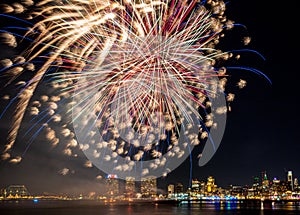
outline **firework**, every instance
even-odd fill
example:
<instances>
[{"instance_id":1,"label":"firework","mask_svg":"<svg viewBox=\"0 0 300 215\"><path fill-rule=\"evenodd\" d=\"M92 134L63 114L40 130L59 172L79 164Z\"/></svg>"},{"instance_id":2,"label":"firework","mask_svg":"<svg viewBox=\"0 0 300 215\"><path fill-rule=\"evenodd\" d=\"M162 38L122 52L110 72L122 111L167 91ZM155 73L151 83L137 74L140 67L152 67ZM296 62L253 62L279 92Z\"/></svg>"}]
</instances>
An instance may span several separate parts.
<instances>
[{"instance_id":1,"label":"firework","mask_svg":"<svg viewBox=\"0 0 300 215\"><path fill-rule=\"evenodd\" d=\"M27 108L32 117L41 117L41 121L45 122L42 127L48 141L54 146L60 143L60 135L66 143L63 153L69 156L77 156L72 149L77 147L82 150L89 159L84 165L88 167L96 166L106 172L115 173L124 178L129 175L139 177L153 174L157 176L166 175L180 164L188 156L195 146L207 142L200 158L199 164L204 165L212 156L218 147L224 131L229 102L233 102L234 94L224 95L227 77L225 67L215 66L231 58L232 54L215 49L224 32L235 25L225 17L225 3L220 0L207 1L193 0L163 0L159 1L145 0L136 1L132 0L117 1L99 0L45 0L35 4L31 1L2 5L2 12L9 14L22 14L24 18L23 23L29 25L29 29L19 41L11 31L1 31L1 42L10 47L17 47L19 43L31 41L29 47L14 59L3 59L1 63L3 72L8 78L7 85L11 84L25 71L32 71L30 79L20 83L20 93L10 101L16 103L17 107L2 157L2 159L11 159L12 163L21 162L21 157L11 158L10 152L16 139ZM44 79L51 80L47 94L41 94L39 99L32 101ZM55 123L62 125L60 131L56 131L50 126ZM241 88L246 85L246 81L242 80L237 84ZM243 40L246 45L251 41L248 37ZM62 170L61 174L66 175L68 171ZM7 94L3 98L10 99Z\"/></svg>"}]
</instances>

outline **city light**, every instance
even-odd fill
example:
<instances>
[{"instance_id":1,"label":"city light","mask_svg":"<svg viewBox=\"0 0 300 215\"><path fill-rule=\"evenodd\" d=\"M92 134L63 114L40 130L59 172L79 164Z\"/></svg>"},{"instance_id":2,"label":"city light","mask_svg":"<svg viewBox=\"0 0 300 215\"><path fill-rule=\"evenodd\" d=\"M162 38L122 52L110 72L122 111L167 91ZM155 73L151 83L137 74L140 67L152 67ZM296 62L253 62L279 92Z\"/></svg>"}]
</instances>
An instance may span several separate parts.
<instances>
[{"instance_id":1,"label":"city light","mask_svg":"<svg viewBox=\"0 0 300 215\"><path fill-rule=\"evenodd\" d=\"M268 179L266 171L261 173L261 178L257 177L253 177L253 183L250 185L239 186L241 185L231 185L227 188L223 188L217 185L217 180L212 176L208 176L206 180L193 179L190 187L184 190L184 185L180 182L173 184L168 184L164 192L158 192L158 183L156 177L147 177L142 179L140 183L135 182L134 178L128 177L125 181L121 180L115 174L108 174L106 177L106 192L101 194L96 195L96 191L85 196L81 194L77 196L59 195L36 195L30 194L25 185L11 185L1 190L0 196L0 200L10 200L29 199L36 203L38 203L40 199L49 200L95 200L106 203L110 203L124 201L129 203L132 202L142 201L147 202L154 202L158 203L163 201L176 202L181 204L190 203L196 203L200 201L209 202L231 202L247 200L264 201L300 201L300 188L297 178L293 177L293 172L289 170L286 174L286 179L281 179L274 177L272 181ZM125 186L124 190L120 189Z\"/></svg>"}]
</instances>

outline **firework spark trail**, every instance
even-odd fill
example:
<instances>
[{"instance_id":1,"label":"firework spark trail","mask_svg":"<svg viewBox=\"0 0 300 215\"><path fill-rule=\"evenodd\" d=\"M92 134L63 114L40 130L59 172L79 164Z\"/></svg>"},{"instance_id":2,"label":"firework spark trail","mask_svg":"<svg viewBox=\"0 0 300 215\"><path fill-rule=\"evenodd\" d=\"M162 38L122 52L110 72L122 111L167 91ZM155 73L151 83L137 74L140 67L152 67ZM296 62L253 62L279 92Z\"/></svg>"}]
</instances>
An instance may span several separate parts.
<instances>
[{"instance_id":1,"label":"firework spark trail","mask_svg":"<svg viewBox=\"0 0 300 215\"><path fill-rule=\"evenodd\" d=\"M26 89L30 88L34 90L48 68L57 58L60 55L64 55L63 53L67 47L71 45L73 41L77 41L86 35L86 32L91 33L90 28L82 28L83 25L96 26L107 21L107 17L112 18L112 13L105 14L103 18L99 19L99 14L92 16L89 12L90 19L86 20L86 16L82 16L82 20L75 20L72 22L68 22L63 18L80 17L80 13L77 13L82 10L82 6L75 6L72 4L65 6L50 6L43 9L40 13L36 13L36 15L41 15L50 10L58 9L63 12L53 15L37 23L33 30L36 28L40 28L50 22L57 22L57 24L51 25L40 34L37 38L38 43L28 50L29 53L33 52L35 53L29 58L29 61L35 58L54 44L59 42L61 46L55 47L55 52L39 70L32 80L25 88ZM9 140L8 149L12 146L16 138L17 132L25 112L24 108L27 108L31 95L27 96L22 96L19 101L20 107L24 107L18 112L15 117L16 118L9 136ZM138 32L142 35L149 35L149 32L142 32L148 30L144 24L144 22L142 22L142 27L143 31L139 30ZM96 4L97 12L102 11L106 8L111 6L109 3L104 6L100 7ZM135 5L129 5L133 8L133 12L137 10L134 8L143 8L141 4ZM99 65L104 57L100 53L100 57L94 61ZM108 45L104 45L104 50L111 47L111 43L108 38ZM34 52L39 44L44 44L44 47L35 52ZM42 6L51 1L43 1L37 6ZM83 49L81 54L79 56L81 59L87 49ZM138 11L136 15L141 22L141 16ZM182 13L181 18L185 17L187 13ZM83 2L79 1L81 4L90 3L87 1ZM191 25L191 31L196 28ZM102 36L98 32L96 37ZM67 30L67 34L63 33L62 32ZM162 27L161 33L165 31ZM147 15L148 23L150 18ZM159 3L157 1L152 6ZM170 32L174 30L172 26ZM52 35L57 34L56 38ZM178 36L184 35L184 32ZM120 33L113 32L117 35ZM176 4L172 3L172 7ZM69 12L69 10L77 12ZM87 47L91 46L91 42ZM107 29L103 28L105 32ZM179 16L180 12L176 15ZM100 28L96 28L97 31ZM195 52L196 49L192 50ZM50 39L47 43L46 41ZM154 29L154 27L150 30ZM71 28L71 30L67 29ZM101 53L105 53L105 51Z\"/></svg>"},{"instance_id":2,"label":"firework spark trail","mask_svg":"<svg viewBox=\"0 0 300 215\"><path fill-rule=\"evenodd\" d=\"M100 149L106 148L102 154L96 149L90 154L93 158L102 158L108 161L118 155L123 155L129 157L123 165L118 165L118 159L114 160L116 170L128 171L133 168L132 160L141 160L146 153L161 159L154 161L163 164L168 163L163 156L160 142L167 141L169 145L167 154L170 158L186 156L187 142L192 146L199 145L198 134L191 132L195 128L199 130L201 139L212 139L209 129L220 127L214 113L224 115L227 111L227 103L217 99L224 93L226 82L226 68L215 68L215 63L229 59L233 55L215 48L224 30L232 28L233 22L225 18L225 3L221 0L206 1L196 0L185 0L181 1L169 0L154 1L150 0L97 1L93 0L44 0L35 4L30 0L22 0L21 4L3 5L2 12L9 14L21 14L23 11L33 24L21 40L33 41L22 54L23 60L1 60L4 73L11 76L10 84L26 70L36 71L31 79L26 82L18 95L11 101L17 101L17 107L2 158L8 160L27 108L39 85L45 77L51 77L53 88L61 92L50 102L47 95L41 96L41 101L48 104L49 111L46 111L53 122L64 121L55 107L57 101L73 97L74 101L67 104L67 114L72 114L73 122L81 122L75 126L84 126L76 132L95 133L101 131L100 137L94 134L81 137L79 142L88 140L92 141L91 145L78 144L83 151L88 151L97 142ZM12 33L5 32L0 38L7 46L16 47L18 42ZM49 124L45 126L50 141L59 142ZM35 118L45 111L40 112L36 102L30 109ZM77 143L67 145L63 154L72 155L71 147L77 147ZM65 124L60 133L74 139ZM246 86L246 80L240 80L238 87ZM228 94L227 101L231 102L234 98L234 94ZM204 118L198 110L203 109L208 113ZM20 161L20 157L12 159L13 164ZM244 38L245 46L250 42L250 38ZM97 131L85 126L97 126ZM151 163L150 166L157 168L157 163ZM119 143L120 137L125 141L126 143ZM257 74L264 75L256 70L252 70ZM87 112L94 115L84 116ZM186 135L186 140L179 139ZM218 143L212 147L216 150ZM141 172L149 172L147 168ZM105 154L108 150L112 154ZM131 144L128 148L127 143Z\"/></svg>"},{"instance_id":3,"label":"firework spark trail","mask_svg":"<svg viewBox=\"0 0 300 215\"><path fill-rule=\"evenodd\" d=\"M151 135L161 136L167 129L177 133L181 124L178 118L182 114L187 121L197 126L190 114L194 114L197 118L201 118L197 110L198 106L205 107L194 93L202 95L206 93L217 94L217 90L210 90L210 85L217 84L212 78L219 76L214 69L201 64L217 57L218 53L212 48L204 48L211 41L217 33L205 32L210 26L209 21L197 25L193 22L187 21L191 26L187 24L177 32L180 27L174 28L172 21L167 31L159 26L149 27L148 13L135 12L142 25L137 27L136 33L132 27L127 35L128 39L117 46L110 45L110 51L105 60L96 60L97 64L96 70L101 71L102 78L97 77L96 81L89 81L93 75L83 75L77 93L90 96L94 94L101 109L109 111L110 118L113 118L114 125L118 127L126 122L130 122L132 127L137 127L138 133L143 136L145 131L149 136L144 138L139 138L139 146L144 145L143 151L138 150L137 154L125 152L126 156L134 155L134 160L140 160L149 151L153 157L161 158L162 153L149 146L149 139L155 143L158 139L148 137ZM132 174L132 167L125 159L112 166L105 166L102 161L99 168L108 171L116 171L120 175L128 170ZM91 98L82 102L79 114L86 113L93 111L95 101ZM113 68L107 71L116 71L112 74L105 74L101 68L102 64L106 59L110 62L116 62ZM185 153L183 148L175 147L172 157L181 158ZM116 149L117 144L112 140L111 151L116 151L120 156L124 150ZM198 14L195 18L206 17L202 20L209 20L209 13L202 12L208 16ZM149 163L149 169L155 170L159 168L156 163ZM165 114L157 122L157 112ZM141 169L142 174L149 174L148 168ZM201 51L212 51L206 56L198 52ZM186 16L184 12L177 15L180 19ZM194 45L200 38L204 44ZM110 124L102 130L108 133ZM153 131L153 127L161 128L158 132ZM106 155L107 161L111 160L111 155ZM143 15L147 19L146 23L142 22ZM91 156L86 152L87 156L97 164ZM195 135L190 133L192 140ZM88 141L83 136L82 141ZM86 133L82 129L79 133ZM104 68L108 63L103 63ZM178 140L175 136L174 143ZM90 118L90 122L96 119ZM124 139L130 143L130 139ZM106 154L106 150L100 151ZM201 83L202 87L196 86ZM100 120L104 117L99 115ZM160 160L155 162L164 163ZM110 119L103 119L104 122ZM157 33L154 29L159 29ZM129 54L126 50L131 50ZM182 24L178 21L177 25ZM134 18L133 14L130 18Z\"/></svg>"}]
</instances>

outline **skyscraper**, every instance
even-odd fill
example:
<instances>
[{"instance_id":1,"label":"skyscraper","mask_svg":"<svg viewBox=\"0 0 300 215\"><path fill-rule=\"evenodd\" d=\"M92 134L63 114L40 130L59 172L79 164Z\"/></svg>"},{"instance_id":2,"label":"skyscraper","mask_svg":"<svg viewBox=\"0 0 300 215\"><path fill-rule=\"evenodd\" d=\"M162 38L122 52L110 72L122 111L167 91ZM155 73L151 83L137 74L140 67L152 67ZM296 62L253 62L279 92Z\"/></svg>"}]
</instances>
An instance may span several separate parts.
<instances>
[{"instance_id":1,"label":"skyscraper","mask_svg":"<svg viewBox=\"0 0 300 215\"><path fill-rule=\"evenodd\" d=\"M293 181L293 176L292 171L288 171L287 176L287 180L291 190L294 190Z\"/></svg>"},{"instance_id":2,"label":"skyscraper","mask_svg":"<svg viewBox=\"0 0 300 215\"><path fill-rule=\"evenodd\" d=\"M183 188L183 184L179 182L176 184L175 191L175 193L178 194L182 194L184 189Z\"/></svg>"},{"instance_id":3,"label":"skyscraper","mask_svg":"<svg viewBox=\"0 0 300 215\"><path fill-rule=\"evenodd\" d=\"M174 184L169 184L167 188L168 193L168 197L171 198L174 196L175 188Z\"/></svg>"},{"instance_id":4,"label":"skyscraper","mask_svg":"<svg viewBox=\"0 0 300 215\"><path fill-rule=\"evenodd\" d=\"M199 194L201 189L201 182L196 179L194 179L192 180L191 191L194 193Z\"/></svg>"},{"instance_id":5,"label":"skyscraper","mask_svg":"<svg viewBox=\"0 0 300 215\"><path fill-rule=\"evenodd\" d=\"M299 183L298 182L298 178L294 178L294 190L298 190L298 187Z\"/></svg>"},{"instance_id":6,"label":"skyscraper","mask_svg":"<svg viewBox=\"0 0 300 215\"><path fill-rule=\"evenodd\" d=\"M142 196L147 198L151 197L155 197L157 193L157 182L156 177L152 176L148 176L150 177L142 178L141 181L141 192Z\"/></svg>"},{"instance_id":7,"label":"skyscraper","mask_svg":"<svg viewBox=\"0 0 300 215\"><path fill-rule=\"evenodd\" d=\"M134 196L136 192L135 185L135 181L134 177L126 177L125 182L125 190L126 196L131 197L133 197Z\"/></svg>"},{"instance_id":8,"label":"skyscraper","mask_svg":"<svg viewBox=\"0 0 300 215\"><path fill-rule=\"evenodd\" d=\"M206 190L208 193L215 192L217 187L217 185L215 183L215 179L211 176L209 176L207 180L207 184L206 185L207 189Z\"/></svg>"},{"instance_id":9,"label":"skyscraper","mask_svg":"<svg viewBox=\"0 0 300 215\"><path fill-rule=\"evenodd\" d=\"M110 197L114 197L118 195L119 193L119 183L117 175L112 174L108 174L110 175L107 175L106 179L107 191L107 196Z\"/></svg>"},{"instance_id":10,"label":"skyscraper","mask_svg":"<svg viewBox=\"0 0 300 215\"><path fill-rule=\"evenodd\" d=\"M268 180L266 171L264 171L264 173L262 181L262 185L264 189L269 187L269 180Z\"/></svg>"}]
</instances>

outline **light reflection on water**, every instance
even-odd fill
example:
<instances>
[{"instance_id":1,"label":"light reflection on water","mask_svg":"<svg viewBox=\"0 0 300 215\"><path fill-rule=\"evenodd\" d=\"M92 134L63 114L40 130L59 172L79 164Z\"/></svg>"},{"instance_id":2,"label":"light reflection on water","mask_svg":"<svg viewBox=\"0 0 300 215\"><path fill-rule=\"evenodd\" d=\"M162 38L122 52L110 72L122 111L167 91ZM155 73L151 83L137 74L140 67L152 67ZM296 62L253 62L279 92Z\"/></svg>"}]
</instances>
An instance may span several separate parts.
<instances>
[{"instance_id":1,"label":"light reflection on water","mask_svg":"<svg viewBox=\"0 0 300 215\"><path fill-rule=\"evenodd\" d=\"M264 201L266 202L254 201L220 201L218 202L198 202L190 204L185 203L180 206L182 208L188 209L191 211L205 211L204 215L205 214L248 214L271 215L276 214L284 215L289 214L293 215L300 214L300 202L284 202L280 201L276 202L272 202ZM210 213L211 210L214 213ZM195 213L190 213L193 214Z\"/></svg>"},{"instance_id":2,"label":"light reflection on water","mask_svg":"<svg viewBox=\"0 0 300 215\"><path fill-rule=\"evenodd\" d=\"M265 202L262 204L258 201L244 201L210 202L196 202L191 204L185 203L180 205L162 204L144 203L118 204L114 203L110 204L105 204L97 202L71 201L42 201L35 203L31 201L23 202L0 202L0 214L11 215L174 215L172 214L179 215L293 215L300 214L300 202Z\"/></svg>"}]
</instances>

